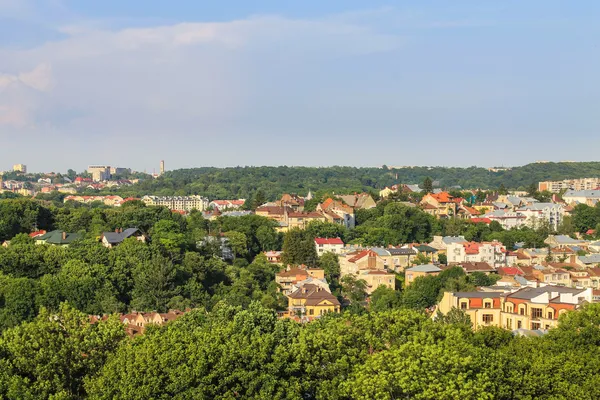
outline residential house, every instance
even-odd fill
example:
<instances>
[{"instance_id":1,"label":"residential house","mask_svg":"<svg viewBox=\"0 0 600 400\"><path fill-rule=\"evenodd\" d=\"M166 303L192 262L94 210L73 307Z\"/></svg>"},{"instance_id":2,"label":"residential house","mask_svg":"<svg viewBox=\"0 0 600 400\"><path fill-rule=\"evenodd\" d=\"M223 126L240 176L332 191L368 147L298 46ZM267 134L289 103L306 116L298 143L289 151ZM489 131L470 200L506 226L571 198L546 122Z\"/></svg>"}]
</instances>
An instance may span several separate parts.
<instances>
[{"instance_id":1,"label":"residential house","mask_svg":"<svg viewBox=\"0 0 600 400\"><path fill-rule=\"evenodd\" d=\"M468 262L479 262L488 263L494 267L506 265L506 250L502 243L497 241L491 242L474 242L452 243L447 246L447 260L449 265Z\"/></svg>"},{"instance_id":2,"label":"residential house","mask_svg":"<svg viewBox=\"0 0 600 400\"><path fill-rule=\"evenodd\" d=\"M280 251L268 251L264 253L269 263L273 264L277 264L281 263L282 252Z\"/></svg>"},{"instance_id":3,"label":"residential house","mask_svg":"<svg viewBox=\"0 0 600 400\"><path fill-rule=\"evenodd\" d=\"M246 199L238 199L236 200L214 200L209 203L209 207L211 207L220 211L231 210L237 210L244 206Z\"/></svg>"},{"instance_id":4,"label":"residential house","mask_svg":"<svg viewBox=\"0 0 600 400\"><path fill-rule=\"evenodd\" d=\"M385 260L376 252L371 249L368 250L360 250L345 254L339 257L340 265L340 271L342 277L348 274L358 275L360 270L386 270Z\"/></svg>"},{"instance_id":5,"label":"residential house","mask_svg":"<svg viewBox=\"0 0 600 400\"><path fill-rule=\"evenodd\" d=\"M442 270L442 269L432 264L428 264L424 265L421 265L409 268L405 270L405 286L407 286L414 282L415 279L419 277L429 276L430 275L435 276L439 274Z\"/></svg>"},{"instance_id":6,"label":"residential house","mask_svg":"<svg viewBox=\"0 0 600 400\"><path fill-rule=\"evenodd\" d=\"M525 223L529 226L535 228L539 227L546 223L554 230L557 230L562 220L564 213L564 208L561 204L547 203L534 203L519 208L515 211L527 217Z\"/></svg>"},{"instance_id":7,"label":"residential house","mask_svg":"<svg viewBox=\"0 0 600 400\"><path fill-rule=\"evenodd\" d=\"M460 264L460 266L466 274L470 274L475 272L479 272L488 275L491 273L497 273L496 268L485 262L465 262Z\"/></svg>"},{"instance_id":8,"label":"residential house","mask_svg":"<svg viewBox=\"0 0 600 400\"><path fill-rule=\"evenodd\" d=\"M317 212L286 212L284 215L284 221L286 229L290 230L295 228L304 229L312 222L315 221L326 222L327 220L321 213Z\"/></svg>"},{"instance_id":9,"label":"residential house","mask_svg":"<svg viewBox=\"0 0 600 400\"><path fill-rule=\"evenodd\" d=\"M360 209L368 209L375 208L377 204L376 203L370 194L366 193L356 193L352 195L344 195L338 196L342 201L355 210Z\"/></svg>"},{"instance_id":10,"label":"residential house","mask_svg":"<svg viewBox=\"0 0 600 400\"><path fill-rule=\"evenodd\" d=\"M566 235L549 235L543 242L547 244L552 248L569 248L573 246L579 247L583 249L587 249L589 242L584 240L580 240L574 239Z\"/></svg>"},{"instance_id":11,"label":"residential house","mask_svg":"<svg viewBox=\"0 0 600 400\"><path fill-rule=\"evenodd\" d=\"M532 270L532 274L537 278L539 282L546 284L564 286L568 287L572 286L571 276L570 276L569 272L561 268L556 268L539 265L534 265Z\"/></svg>"},{"instance_id":12,"label":"residential house","mask_svg":"<svg viewBox=\"0 0 600 400\"><path fill-rule=\"evenodd\" d=\"M576 259L576 263L581 266L590 268L593 267L599 267L600 265L600 254L589 254L591 255L583 256L578 256Z\"/></svg>"},{"instance_id":13,"label":"residential house","mask_svg":"<svg viewBox=\"0 0 600 400\"><path fill-rule=\"evenodd\" d=\"M316 210L322 213L325 218L330 222L342 225L349 229L355 228L355 218L354 209L343 202L328 198L324 202L317 205Z\"/></svg>"},{"instance_id":14,"label":"residential house","mask_svg":"<svg viewBox=\"0 0 600 400\"><path fill-rule=\"evenodd\" d=\"M68 233L64 231L60 230L53 230L55 231L48 232L42 235L38 236L34 238L36 244L47 244L61 246L66 246L70 245L74 241L82 239L84 237L78 233Z\"/></svg>"},{"instance_id":15,"label":"residential house","mask_svg":"<svg viewBox=\"0 0 600 400\"><path fill-rule=\"evenodd\" d=\"M310 277L316 279L325 280L324 270L322 269L301 267L296 267L294 268L289 268L276 274L275 279L276 283L280 286L281 290L284 294L289 294L298 282L304 281Z\"/></svg>"},{"instance_id":16,"label":"residential house","mask_svg":"<svg viewBox=\"0 0 600 400\"><path fill-rule=\"evenodd\" d=\"M102 234L101 241L104 246L108 248L111 248L121 243L126 239L132 237L136 238L137 240L145 243L149 238L141 232L138 228L129 228L124 230L121 228L114 231L116 232L105 232Z\"/></svg>"},{"instance_id":17,"label":"residential house","mask_svg":"<svg viewBox=\"0 0 600 400\"><path fill-rule=\"evenodd\" d=\"M422 199L420 203L422 206L427 205L429 206L424 208L424 211L439 218L447 218L456 216L457 212L457 204L454 200L454 197L447 192L441 192L439 193L429 193L425 195Z\"/></svg>"},{"instance_id":18,"label":"residential house","mask_svg":"<svg viewBox=\"0 0 600 400\"><path fill-rule=\"evenodd\" d=\"M296 212L302 212L304 209L304 205L305 199L295 194L288 194L286 192L276 204L282 207L289 208Z\"/></svg>"},{"instance_id":19,"label":"residential house","mask_svg":"<svg viewBox=\"0 0 600 400\"><path fill-rule=\"evenodd\" d=\"M517 212L508 210L493 210L483 215L483 218L489 219L491 221L495 221L499 223L503 229L509 230L513 228L518 228L524 225L527 220L527 216Z\"/></svg>"},{"instance_id":20,"label":"residential house","mask_svg":"<svg viewBox=\"0 0 600 400\"><path fill-rule=\"evenodd\" d=\"M360 270L358 274L357 279L361 279L365 281L367 285L366 290L368 295L371 295L375 290L381 286L384 286L389 288L395 290L395 286L396 276L394 273L388 272L384 270Z\"/></svg>"},{"instance_id":21,"label":"residential house","mask_svg":"<svg viewBox=\"0 0 600 400\"><path fill-rule=\"evenodd\" d=\"M317 253L320 256L327 252L331 252L337 254L341 254L344 247L344 242L339 238L315 238L314 240Z\"/></svg>"},{"instance_id":22,"label":"residential house","mask_svg":"<svg viewBox=\"0 0 600 400\"><path fill-rule=\"evenodd\" d=\"M595 206L600 200L600 190L569 190L563 194L562 199L568 204L572 206L579 204L585 204L589 206Z\"/></svg>"},{"instance_id":23,"label":"residential house","mask_svg":"<svg viewBox=\"0 0 600 400\"><path fill-rule=\"evenodd\" d=\"M439 254L446 254L448 246L453 243L465 243L468 241L462 236L434 236L432 241L429 245L437 250Z\"/></svg>"},{"instance_id":24,"label":"residential house","mask_svg":"<svg viewBox=\"0 0 600 400\"><path fill-rule=\"evenodd\" d=\"M447 314L452 308L460 309L469 316L474 330L486 326L499 326L501 319L501 295L504 293L499 291L497 292L445 292L442 299L436 308L443 314Z\"/></svg>"},{"instance_id":25,"label":"residential house","mask_svg":"<svg viewBox=\"0 0 600 400\"><path fill-rule=\"evenodd\" d=\"M397 272L401 272L406 268L411 266L418 253L417 251L409 247L390 247L386 248L372 248L371 250L376 253L383 259L385 268Z\"/></svg>"},{"instance_id":26,"label":"residential house","mask_svg":"<svg viewBox=\"0 0 600 400\"><path fill-rule=\"evenodd\" d=\"M203 211L209 208L209 200L204 197L196 195L188 196L150 196L146 195L141 199L147 206L163 206L168 208L171 210L184 211L188 212L194 210Z\"/></svg>"},{"instance_id":27,"label":"residential house","mask_svg":"<svg viewBox=\"0 0 600 400\"><path fill-rule=\"evenodd\" d=\"M307 322L331 312L339 313L341 304L338 299L322 287L311 284L305 284L302 287L287 295L288 299L288 308L291 316L296 316L303 322Z\"/></svg>"}]
</instances>

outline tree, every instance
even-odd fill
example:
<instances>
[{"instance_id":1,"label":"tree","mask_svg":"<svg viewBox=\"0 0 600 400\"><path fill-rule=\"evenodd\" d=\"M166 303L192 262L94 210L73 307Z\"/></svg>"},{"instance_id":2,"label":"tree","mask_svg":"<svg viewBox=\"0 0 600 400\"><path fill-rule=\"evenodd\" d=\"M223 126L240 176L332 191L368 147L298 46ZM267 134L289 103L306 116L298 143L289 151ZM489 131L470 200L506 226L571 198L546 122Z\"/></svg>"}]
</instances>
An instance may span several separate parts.
<instances>
[{"instance_id":1,"label":"tree","mask_svg":"<svg viewBox=\"0 0 600 400\"><path fill-rule=\"evenodd\" d=\"M438 313L436 316L436 321L445 324L450 324L465 325L470 329L472 325L472 322L468 314L462 310L455 307L452 307L448 313L444 316L438 309Z\"/></svg>"},{"instance_id":2,"label":"tree","mask_svg":"<svg viewBox=\"0 0 600 400\"><path fill-rule=\"evenodd\" d=\"M228 244L231 249L236 257L242 257L248 254L248 247L247 242L246 235L240 232L231 231L224 234L228 240Z\"/></svg>"},{"instance_id":3,"label":"tree","mask_svg":"<svg viewBox=\"0 0 600 400\"><path fill-rule=\"evenodd\" d=\"M402 304L402 299L401 292L392 289L388 287L382 285L373 292L370 297L370 303L369 310L375 312L380 312L390 310L395 308L399 308Z\"/></svg>"},{"instance_id":4,"label":"tree","mask_svg":"<svg viewBox=\"0 0 600 400\"><path fill-rule=\"evenodd\" d=\"M429 264L431 261L431 259L423 254L424 253L418 253L416 257L412 260L412 264L415 265L420 265Z\"/></svg>"},{"instance_id":5,"label":"tree","mask_svg":"<svg viewBox=\"0 0 600 400\"><path fill-rule=\"evenodd\" d=\"M171 260L156 255L149 264L139 266L133 273L133 280L134 284L132 292L132 307L137 310L156 311L163 312L167 311L170 299L178 294L178 291L175 284L175 279L177 272Z\"/></svg>"},{"instance_id":6,"label":"tree","mask_svg":"<svg viewBox=\"0 0 600 400\"><path fill-rule=\"evenodd\" d=\"M422 309L430 307L436 304L438 299L438 295L441 288L441 283L439 278L434 276L417 277L413 282L404 289L402 296L402 303L405 308Z\"/></svg>"},{"instance_id":7,"label":"tree","mask_svg":"<svg viewBox=\"0 0 600 400\"><path fill-rule=\"evenodd\" d=\"M66 305L62 305L56 314L43 309L35 320L5 331L0 342L0 353L2 357L0 361L0 396L8 398L39 398L76 399L85 397L84 380L95 375L105 362L108 356L115 351L125 336L123 325L117 318L111 318L107 321L91 324L88 316Z\"/></svg>"},{"instance_id":8,"label":"tree","mask_svg":"<svg viewBox=\"0 0 600 400\"><path fill-rule=\"evenodd\" d=\"M424 193L432 193L433 191L433 183L431 178L427 177L426 177L423 182L422 187Z\"/></svg>"},{"instance_id":9,"label":"tree","mask_svg":"<svg viewBox=\"0 0 600 400\"><path fill-rule=\"evenodd\" d=\"M353 274L348 274L341 278L342 292L343 296L350 300L351 304L360 304L365 301L368 295L367 290L367 284L364 280L360 279L356 279Z\"/></svg>"},{"instance_id":10,"label":"tree","mask_svg":"<svg viewBox=\"0 0 600 400\"><path fill-rule=\"evenodd\" d=\"M289 265L299 265L303 264L312 267L316 267L318 264L318 257L314 243L314 239L305 231L296 228L287 232L284 237L282 260L283 263Z\"/></svg>"}]
</instances>

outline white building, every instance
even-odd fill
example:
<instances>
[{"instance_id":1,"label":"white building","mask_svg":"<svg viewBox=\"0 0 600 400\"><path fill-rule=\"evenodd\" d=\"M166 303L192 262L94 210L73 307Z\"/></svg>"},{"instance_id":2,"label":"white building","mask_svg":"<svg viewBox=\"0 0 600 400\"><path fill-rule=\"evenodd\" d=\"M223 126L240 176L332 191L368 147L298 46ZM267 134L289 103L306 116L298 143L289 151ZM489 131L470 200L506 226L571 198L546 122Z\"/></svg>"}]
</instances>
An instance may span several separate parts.
<instances>
[{"instance_id":1,"label":"white building","mask_svg":"<svg viewBox=\"0 0 600 400\"><path fill-rule=\"evenodd\" d=\"M547 223L555 230L557 230L562 220L564 213L564 208L561 204L549 203L534 203L520 208L515 211L527 217L526 224L531 227L535 228L539 227L542 223Z\"/></svg>"},{"instance_id":2,"label":"white building","mask_svg":"<svg viewBox=\"0 0 600 400\"><path fill-rule=\"evenodd\" d=\"M496 210L486 214L482 218L487 218L493 221L497 221L502 227L504 229L508 230L514 228L518 228L526 223L527 217L520 213L512 211Z\"/></svg>"},{"instance_id":3,"label":"white building","mask_svg":"<svg viewBox=\"0 0 600 400\"><path fill-rule=\"evenodd\" d=\"M314 240L317 253L320 256L327 252L331 252L337 254L341 254L344 248L344 242L339 238L315 238Z\"/></svg>"},{"instance_id":4,"label":"white building","mask_svg":"<svg viewBox=\"0 0 600 400\"><path fill-rule=\"evenodd\" d=\"M448 264L457 264L471 262L483 262L495 267L506 265L506 250L502 243L497 241L485 242L480 243L474 242L456 243L452 243L447 246L447 258Z\"/></svg>"},{"instance_id":5,"label":"white building","mask_svg":"<svg viewBox=\"0 0 600 400\"><path fill-rule=\"evenodd\" d=\"M600 190L568 190L563 196L563 200L568 204L574 205L579 204L586 204L590 206L594 206L600 199Z\"/></svg>"},{"instance_id":6,"label":"white building","mask_svg":"<svg viewBox=\"0 0 600 400\"><path fill-rule=\"evenodd\" d=\"M146 205L153 206L165 206L171 210L184 211L190 211L194 210L203 211L208 209L209 201L207 198L197 195L190 196L164 196L160 197L156 196L145 196L141 199Z\"/></svg>"}]
</instances>

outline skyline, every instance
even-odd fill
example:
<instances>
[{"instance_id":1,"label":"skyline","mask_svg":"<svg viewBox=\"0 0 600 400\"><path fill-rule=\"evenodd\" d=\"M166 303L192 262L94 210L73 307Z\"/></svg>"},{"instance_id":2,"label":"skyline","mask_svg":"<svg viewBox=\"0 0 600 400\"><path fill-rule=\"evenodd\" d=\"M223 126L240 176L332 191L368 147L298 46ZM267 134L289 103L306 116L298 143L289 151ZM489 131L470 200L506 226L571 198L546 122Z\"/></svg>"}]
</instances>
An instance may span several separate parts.
<instances>
[{"instance_id":1,"label":"skyline","mask_svg":"<svg viewBox=\"0 0 600 400\"><path fill-rule=\"evenodd\" d=\"M156 1L105 2L0 0L0 169L8 169L15 163L25 163L30 171L65 171L69 168L79 170L97 162L151 171L164 159L168 170L201 166L280 165L328 166L333 165L372 166L390 165L517 166L540 160L594 160L600 140L600 120L594 115L600 107L600 57L598 51L600 5L587 0L566 6L557 1L505 2L499 5L467 1L452 2L428 1L416 5L398 1L364 3L356 1L306 2L282 5L275 1L229 2L229 6L182 1L175 7Z\"/></svg>"}]
</instances>

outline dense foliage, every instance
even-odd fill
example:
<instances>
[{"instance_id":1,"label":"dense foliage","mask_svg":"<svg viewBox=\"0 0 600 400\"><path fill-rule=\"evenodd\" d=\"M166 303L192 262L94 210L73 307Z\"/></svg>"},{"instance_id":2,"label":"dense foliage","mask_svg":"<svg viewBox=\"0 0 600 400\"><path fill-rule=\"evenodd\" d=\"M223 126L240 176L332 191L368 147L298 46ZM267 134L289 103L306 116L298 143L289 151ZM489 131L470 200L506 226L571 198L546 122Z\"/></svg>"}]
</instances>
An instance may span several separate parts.
<instances>
[{"instance_id":1,"label":"dense foliage","mask_svg":"<svg viewBox=\"0 0 600 400\"><path fill-rule=\"evenodd\" d=\"M538 181L600 176L600 162L583 162L581 163L534 163L504 171L494 172L479 167L457 168L437 167L381 168L327 167L264 167L200 168L174 170L157 179L147 179L134 186L123 189L111 189L128 195L141 196L148 194L163 195L174 195L201 194L212 199L235 198L251 198L259 192L268 199L278 198L283 192L305 195L310 190L343 193L370 191L378 192L381 188L398 183L422 184L429 178L432 186L493 189L503 188L526 189L532 184L537 185Z\"/></svg>"}]
</instances>

